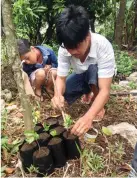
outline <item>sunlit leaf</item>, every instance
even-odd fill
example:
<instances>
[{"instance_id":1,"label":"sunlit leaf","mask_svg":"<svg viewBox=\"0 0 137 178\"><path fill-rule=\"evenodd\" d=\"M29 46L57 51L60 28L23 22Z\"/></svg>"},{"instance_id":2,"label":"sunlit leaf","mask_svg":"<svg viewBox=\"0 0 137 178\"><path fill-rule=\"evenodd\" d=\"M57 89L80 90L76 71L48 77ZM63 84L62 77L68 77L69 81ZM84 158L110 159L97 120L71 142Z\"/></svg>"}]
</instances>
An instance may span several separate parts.
<instances>
[{"instance_id":1,"label":"sunlit leaf","mask_svg":"<svg viewBox=\"0 0 137 178\"><path fill-rule=\"evenodd\" d=\"M51 134L54 138L57 134L56 130L52 130L50 133L50 136Z\"/></svg>"},{"instance_id":2,"label":"sunlit leaf","mask_svg":"<svg viewBox=\"0 0 137 178\"><path fill-rule=\"evenodd\" d=\"M102 133L108 136L111 136L112 134L112 133L110 129L106 127L102 127Z\"/></svg>"}]
</instances>

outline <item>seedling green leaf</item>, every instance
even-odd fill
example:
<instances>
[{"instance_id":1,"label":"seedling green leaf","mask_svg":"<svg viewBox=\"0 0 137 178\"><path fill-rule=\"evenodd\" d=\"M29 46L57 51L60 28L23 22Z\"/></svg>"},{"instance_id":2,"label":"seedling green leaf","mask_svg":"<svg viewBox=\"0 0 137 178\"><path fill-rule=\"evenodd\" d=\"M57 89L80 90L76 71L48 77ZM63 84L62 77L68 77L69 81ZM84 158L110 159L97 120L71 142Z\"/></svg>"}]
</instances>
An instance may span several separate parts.
<instances>
[{"instance_id":1,"label":"seedling green leaf","mask_svg":"<svg viewBox=\"0 0 137 178\"><path fill-rule=\"evenodd\" d=\"M17 153L19 149L19 147L22 143L22 141L18 139L14 140L13 142L9 144L8 141L8 137L4 136L1 138L1 145L2 149L6 149L7 151L11 153L11 155Z\"/></svg>"},{"instance_id":2,"label":"seedling green leaf","mask_svg":"<svg viewBox=\"0 0 137 178\"><path fill-rule=\"evenodd\" d=\"M24 134L26 137L26 142L30 144L31 143L39 138L39 136L36 132L32 131L25 131Z\"/></svg>"},{"instance_id":3,"label":"seedling green leaf","mask_svg":"<svg viewBox=\"0 0 137 178\"><path fill-rule=\"evenodd\" d=\"M73 120L72 120L70 115L66 114L65 114L64 127L67 129L69 129L72 124L73 124Z\"/></svg>"},{"instance_id":4,"label":"seedling green leaf","mask_svg":"<svg viewBox=\"0 0 137 178\"><path fill-rule=\"evenodd\" d=\"M80 155L82 155L82 151L80 149L79 145L75 142L78 152L79 150Z\"/></svg>"},{"instance_id":5,"label":"seedling green leaf","mask_svg":"<svg viewBox=\"0 0 137 178\"><path fill-rule=\"evenodd\" d=\"M57 136L57 134L56 130L52 130L50 133L50 135L54 136L53 137Z\"/></svg>"},{"instance_id":6,"label":"seedling green leaf","mask_svg":"<svg viewBox=\"0 0 137 178\"><path fill-rule=\"evenodd\" d=\"M39 119L40 119L40 112L36 110L35 112L35 109L33 109L32 113L33 119L33 123L36 124L37 124Z\"/></svg>"},{"instance_id":7,"label":"seedling green leaf","mask_svg":"<svg viewBox=\"0 0 137 178\"><path fill-rule=\"evenodd\" d=\"M19 147L22 143L22 141L18 139L17 139L13 141L11 145L12 149L11 147L11 153L14 154L17 152L18 152L19 148Z\"/></svg>"},{"instance_id":8,"label":"seedling green leaf","mask_svg":"<svg viewBox=\"0 0 137 178\"><path fill-rule=\"evenodd\" d=\"M5 177L6 176L5 171L7 166L2 166L1 169L1 177Z\"/></svg>"},{"instance_id":9,"label":"seedling green leaf","mask_svg":"<svg viewBox=\"0 0 137 178\"><path fill-rule=\"evenodd\" d=\"M110 129L106 127L102 127L102 133L108 136L111 136L112 134L112 133Z\"/></svg>"},{"instance_id":10,"label":"seedling green leaf","mask_svg":"<svg viewBox=\"0 0 137 178\"><path fill-rule=\"evenodd\" d=\"M34 167L36 166L32 165L28 168L27 168L30 174L31 173L39 173L38 168L39 167Z\"/></svg>"},{"instance_id":11,"label":"seedling green leaf","mask_svg":"<svg viewBox=\"0 0 137 178\"><path fill-rule=\"evenodd\" d=\"M50 125L49 125L45 123L44 124L44 131L49 131Z\"/></svg>"},{"instance_id":12,"label":"seedling green leaf","mask_svg":"<svg viewBox=\"0 0 137 178\"><path fill-rule=\"evenodd\" d=\"M9 137L5 136L1 138L1 147L4 149L10 150L8 142L8 138Z\"/></svg>"}]
</instances>

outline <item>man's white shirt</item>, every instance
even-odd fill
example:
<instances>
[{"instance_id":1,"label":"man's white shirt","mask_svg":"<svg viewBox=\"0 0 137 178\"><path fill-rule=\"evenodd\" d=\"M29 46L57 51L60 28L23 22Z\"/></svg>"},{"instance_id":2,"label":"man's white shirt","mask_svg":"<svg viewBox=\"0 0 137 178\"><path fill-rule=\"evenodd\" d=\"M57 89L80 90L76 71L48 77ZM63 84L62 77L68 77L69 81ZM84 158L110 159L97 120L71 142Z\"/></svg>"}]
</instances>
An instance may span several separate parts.
<instances>
[{"instance_id":1,"label":"man's white shirt","mask_svg":"<svg viewBox=\"0 0 137 178\"><path fill-rule=\"evenodd\" d=\"M80 60L80 59L74 57L64 48L60 47L58 53L58 67L57 72L58 76L60 76L64 77L68 75L70 67L72 67L73 68L75 73L78 74L84 73L88 68L90 64L97 64L98 70L98 78L108 78L113 77L113 76L116 72L116 67L114 53L113 48L110 42L103 36L102 35L90 32L91 34L91 45L89 53L87 56L87 57L83 63Z\"/></svg>"}]
</instances>

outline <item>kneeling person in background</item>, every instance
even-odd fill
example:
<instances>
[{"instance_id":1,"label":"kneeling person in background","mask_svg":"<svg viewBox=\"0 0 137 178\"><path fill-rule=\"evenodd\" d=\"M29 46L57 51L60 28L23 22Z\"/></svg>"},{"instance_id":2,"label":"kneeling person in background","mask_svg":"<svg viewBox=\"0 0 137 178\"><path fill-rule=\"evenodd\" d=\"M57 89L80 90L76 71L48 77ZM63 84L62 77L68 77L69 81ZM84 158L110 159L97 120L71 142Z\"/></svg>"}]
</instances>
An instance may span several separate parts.
<instances>
[{"instance_id":1,"label":"kneeling person in background","mask_svg":"<svg viewBox=\"0 0 137 178\"><path fill-rule=\"evenodd\" d=\"M44 46L30 46L30 45L27 39L19 39L17 45L18 43L18 48L21 60L23 61L23 71L26 72L30 80L30 82L34 90L36 97L43 101L42 92L42 86L45 86L47 92L52 95L54 86L53 88L52 74L55 80L57 75L56 69L58 65L56 56L54 52L50 49Z\"/></svg>"}]
</instances>

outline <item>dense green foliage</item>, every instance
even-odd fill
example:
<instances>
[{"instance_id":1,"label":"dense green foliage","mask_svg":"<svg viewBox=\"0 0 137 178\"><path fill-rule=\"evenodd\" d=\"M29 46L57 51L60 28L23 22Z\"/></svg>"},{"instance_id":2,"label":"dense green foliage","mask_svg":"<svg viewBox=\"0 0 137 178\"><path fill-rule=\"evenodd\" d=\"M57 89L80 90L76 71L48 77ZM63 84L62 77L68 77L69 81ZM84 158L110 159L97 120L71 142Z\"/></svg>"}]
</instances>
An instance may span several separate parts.
<instances>
[{"instance_id":1,"label":"dense green foliage","mask_svg":"<svg viewBox=\"0 0 137 178\"><path fill-rule=\"evenodd\" d=\"M55 24L59 13L67 6L71 4L80 5L84 7L88 12L90 20L91 29L107 37L110 41L110 42L114 43L115 24L118 13L120 2L119 0L97 0L99 1L91 0L92 1L86 0L81 1L79 0L45 0L47 1L41 0L13 0L13 19L16 29L17 38L25 38L29 39L32 45L38 44L42 44L47 46L53 49L57 56L58 49L58 45L56 40L55 29ZM136 7L135 0L127 0L126 7L125 20L125 25L122 38L123 45L128 46L124 49L127 49L133 45L136 45L135 41L137 37L137 33L136 34L134 39L130 34L134 32L133 26L134 28L135 13ZM122 52L117 48L113 47L115 48L115 55L117 64L118 72L128 76L132 72L133 66L133 61L134 63L133 57L129 56L127 52ZM3 42L2 49L2 61L5 63L7 57L6 54L6 49ZM135 31L136 33L137 31L137 28Z\"/></svg>"},{"instance_id":2,"label":"dense green foliage","mask_svg":"<svg viewBox=\"0 0 137 178\"><path fill-rule=\"evenodd\" d=\"M133 57L128 55L128 52L125 51L115 50L115 56L117 67L117 72L126 76L127 76L132 73L133 63L134 58Z\"/></svg>"},{"instance_id":3,"label":"dense green foliage","mask_svg":"<svg viewBox=\"0 0 137 178\"><path fill-rule=\"evenodd\" d=\"M55 36L55 22L58 15L64 8L65 7L71 4L80 5L84 6L87 11L88 11L90 20L91 27L94 32L95 27L94 23L96 19L99 23L104 23L105 20L107 16L109 16L112 12L113 8L111 4L111 1L101 0L96 1L94 0L91 1L87 0L79 1L81 0L49 0L45 1L41 0L35 1L37 0L14 0L13 3L13 17L16 28L18 38L28 38L33 44L44 43L52 44L56 41Z\"/></svg>"}]
</instances>

